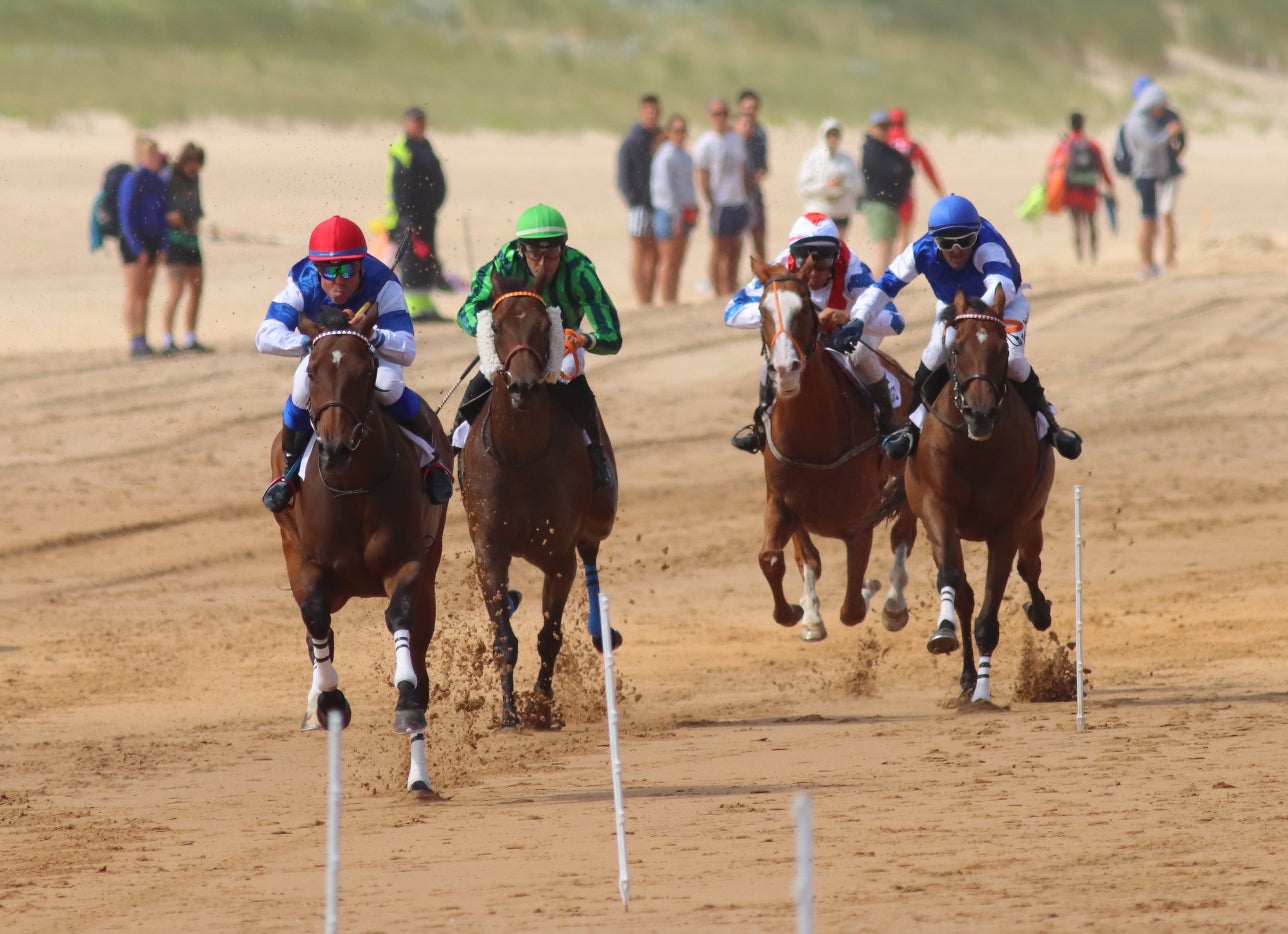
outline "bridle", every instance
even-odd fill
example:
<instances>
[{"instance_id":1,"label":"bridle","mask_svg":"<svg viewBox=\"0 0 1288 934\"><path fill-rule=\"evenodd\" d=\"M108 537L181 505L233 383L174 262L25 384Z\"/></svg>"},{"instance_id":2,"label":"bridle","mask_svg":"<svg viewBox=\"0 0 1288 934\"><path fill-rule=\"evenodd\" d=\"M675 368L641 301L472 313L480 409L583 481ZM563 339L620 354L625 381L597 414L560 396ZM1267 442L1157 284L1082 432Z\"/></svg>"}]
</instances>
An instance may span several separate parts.
<instances>
[{"instance_id":1,"label":"bridle","mask_svg":"<svg viewBox=\"0 0 1288 934\"><path fill-rule=\"evenodd\" d=\"M530 344L522 343L512 347L502 362L501 373L503 379L508 387L512 385L509 364L516 355L525 351L535 356L539 365L544 367L548 361L548 353L544 355ZM494 312L502 302L510 298L525 297L535 299L545 308L545 299L538 293L528 290L518 290L505 293L493 300L491 307Z\"/></svg>"},{"instance_id":2,"label":"bridle","mask_svg":"<svg viewBox=\"0 0 1288 934\"><path fill-rule=\"evenodd\" d=\"M1004 376L1000 382L981 372L964 377L959 377L956 367L958 352L955 346L949 353L949 372L953 388L953 401L960 412L964 407L964 392L971 382L978 381L986 383L993 391L999 406L1004 402L1009 388L1009 380ZM962 313L955 316L953 323L964 320L975 320L1003 327L1004 333L1014 328L1017 330L1023 327L1022 322L1003 319L993 315L977 313Z\"/></svg>"},{"instance_id":3,"label":"bridle","mask_svg":"<svg viewBox=\"0 0 1288 934\"><path fill-rule=\"evenodd\" d=\"M804 284L799 277L792 275L770 277L764 284L768 292L772 294L774 302L773 307L775 330L769 341L765 342L765 353L771 356L773 347L781 335L791 341L802 361L808 360L818 348L818 327L815 327L814 335L807 347L803 347L786 328L779 298L779 285L788 282L797 284L804 288ZM807 288L802 296L811 314L818 315Z\"/></svg>"},{"instance_id":4,"label":"bridle","mask_svg":"<svg viewBox=\"0 0 1288 934\"><path fill-rule=\"evenodd\" d=\"M367 423L375 406L376 394L374 378L369 387L366 407L360 418L350 406L336 399L323 404L314 412L311 400L309 407L310 424L316 434L317 422L323 412L330 408L338 408L355 422L355 426L348 440L343 445L350 451L355 451L370 429ZM375 350L368 338L360 332L347 329L323 331L313 341L310 351L312 353L318 342L328 337L351 336L361 339L374 362L376 355Z\"/></svg>"}]
</instances>

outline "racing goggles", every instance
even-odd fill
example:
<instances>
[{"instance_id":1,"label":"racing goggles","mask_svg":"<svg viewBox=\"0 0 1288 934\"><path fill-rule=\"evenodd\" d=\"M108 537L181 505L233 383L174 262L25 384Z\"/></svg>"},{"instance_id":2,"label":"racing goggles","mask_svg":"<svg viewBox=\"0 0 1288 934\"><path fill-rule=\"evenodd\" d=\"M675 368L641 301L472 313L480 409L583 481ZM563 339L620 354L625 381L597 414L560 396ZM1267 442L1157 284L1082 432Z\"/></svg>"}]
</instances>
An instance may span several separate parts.
<instances>
[{"instance_id":1,"label":"racing goggles","mask_svg":"<svg viewBox=\"0 0 1288 934\"><path fill-rule=\"evenodd\" d=\"M327 280L334 280L338 277L347 281L356 275L361 265L357 260L348 262L318 264L316 267L321 277Z\"/></svg>"},{"instance_id":2,"label":"racing goggles","mask_svg":"<svg viewBox=\"0 0 1288 934\"><path fill-rule=\"evenodd\" d=\"M946 252L957 246L967 250L976 244L978 237L978 231L968 231L963 233L956 233L932 234L934 242L939 250Z\"/></svg>"},{"instance_id":3,"label":"racing goggles","mask_svg":"<svg viewBox=\"0 0 1288 934\"><path fill-rule=\"evenodd\" d=\"M805 246L791 248L789 252L798 265L803 265L807 258L812 257L815 268L824 267L829 268L834 265L838 255L837 248L829 246Z\"/></svg>"}]
</instances>

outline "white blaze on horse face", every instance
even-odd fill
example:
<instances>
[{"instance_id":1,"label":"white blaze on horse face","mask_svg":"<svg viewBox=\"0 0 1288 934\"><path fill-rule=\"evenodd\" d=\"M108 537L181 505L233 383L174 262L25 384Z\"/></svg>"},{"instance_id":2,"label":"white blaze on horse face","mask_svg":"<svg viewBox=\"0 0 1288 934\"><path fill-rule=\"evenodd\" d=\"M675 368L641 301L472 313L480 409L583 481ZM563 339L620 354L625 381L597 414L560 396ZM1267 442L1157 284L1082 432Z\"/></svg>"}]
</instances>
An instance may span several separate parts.
<instances>
[{"instance_id":1,"label":"white blaze on horse face","mask_svg":"<svg viewBox=\"0 0 1288 934\"><path fill-rule=\"evenodd\" d=\"M339 367L343 358L343 353L338 349L334 349L331 354L332 362L335 367Z\"/></svg>"},{"instance_id":2,"label":"white blaze on horse face","mask_svg":"<svg viewBox=\"0 0 1288 934\"><path fill-rule=\"evenodd\" d=\"M976 331L975 337L978 344L984 344L988 340L988 336L982 328Z\"/></svg>"},{"instance_id":3,"label":"white blaze on horse face","mask_svg":"<svg viewBox=\"0 0 1288 934\"><path fill-rule=\"evenodd\" d=\"M803 304L799 294L778 288L764 299L766 312L774 316L775 333L770 351L770 364L774 371L778 394L789 397L798 391L804 362L799 354L796 342L790 336L795 315L801 311Z\"/></svg>"}]
</instances>

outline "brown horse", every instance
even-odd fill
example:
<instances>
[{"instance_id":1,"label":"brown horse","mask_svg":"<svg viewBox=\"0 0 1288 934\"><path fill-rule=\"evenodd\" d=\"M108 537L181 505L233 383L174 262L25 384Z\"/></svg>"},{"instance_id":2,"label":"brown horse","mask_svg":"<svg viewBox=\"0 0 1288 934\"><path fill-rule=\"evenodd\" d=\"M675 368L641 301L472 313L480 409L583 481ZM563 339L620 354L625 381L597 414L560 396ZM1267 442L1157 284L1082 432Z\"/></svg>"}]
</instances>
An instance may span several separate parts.
<instances>
[{"instance_id":1,"label":"brown horse","mask_svg":"<svg viewBox=\"0 0 1288 934\"><path fill-rule=\"evenodd\" d=\"M907 462L903 480L908 504L924 524L938 570L937 584L940 594L940 620L927 648L936 655L963 648L962 699L988 701L991 658L999 639L998 609L1018 550L1018 572L1029 588L1030 600L1024 607L1029 621L1041 632L1051 625L1050 604L1039 587L1043 541L1042 521L1055 470L1050 445L1040 443L1032 415L1007 382L1007 324L1002 313L1005 299L999 288L993 307L958 292L954 304L944 310L956 329L947 364L952 383L933 401L914 456ZM976 672L970 639L958 640L956 623L971 618L975 596L965 574L961 540L987 542L987 570L984 596L973 629L979 653L979 668Z\"/></svg>"},{"instance_id":2,"label":"brown horse","mask_svg":"<svg viewBox=\"0 0 1288 934\"><path fill-rule=\"evenodd\" d=\"M563 327L559 308L548 308L541 296L542 278L530 285L493 275L491 311L480 314L477 332L482 372L493 380L490 396L471 427L462 453L461 490L476 557L476 570L494 635L494 651L501 678L502 697L501 728L510 729L519 724L512 677L519 646L510 621L519 596L508 585L511 560L522 557L545 574L542 601L543 624L538 637L539 670L534 689L538 720L548 722L553 698L552 678L562 639L562 617L576 574L577 556L583 563L589 601L588 628L597 648L601 648L597 559L599 547L614 527L618 499L616 473L610 441L601 421L600 438L614 478L610 485L594 490L582 431L553 394L563 358ZM613 646L620 644L620 634L612 632Z\"/></svg>"},{"instance_id":3,"label":"brown horse","mask_svg":"<svg viewBox=\"0 0 1288 934\"><path fill-rule=\"evenodd\" d=\"M842 539L846 548L846 591L839 618L847 627L861 622L880 583L864 580L874 534L869 519L894 468L879 447L874 407L836 352L825 349L818 313L804 280L813 261L811 257L797 274L752 256L752 270L765 288L760 303L762 341L776 387L776 400L767 419L763 459L766 483L765 534L758 560L774 599L774 620L785 627L804 621L801 639L808 642L826 639L816 587L822 561L809 533ZM883 625L892 632L902 628L909 619L903 589L907 581L905 562L916 536L916 518L906 509L892 526L890 540L895 559L890 576L891 589L883 613ZM796 562L805 586L800 604L788 604L782 587L785 570L783 550L788 539L794 539ZM895 362L882 355L883 365L897 377L905 401L912 381Z\"/></svg>"},{"instance_id":4,"label":"brown horse","mask_svg":"<svg viewBox=\"0 0 1288 934\"><path fill-rule=\"evenodd\" d=\"M352 597L387 597L386 623L393 639L397 696L393 731L411 736L408 791L429 791L424 742L430 681L425 660L436 621L435 580L441 557L446 506L432 506L422 490L417 447L376 404L376 354L369 340L377 315L361 314L350 321L339 311L317 323L301 316L299 329L312 340L308 370L311 388L310 415L316 436L293 506L277 514L290 586L307 629L313 676L301 730L324 729L330 710L339 710L347 727L351 714L334 666L332 618ZM282 469L280 433L272 448L270 467L275 477Z\"/></svg>"}]
</instances>

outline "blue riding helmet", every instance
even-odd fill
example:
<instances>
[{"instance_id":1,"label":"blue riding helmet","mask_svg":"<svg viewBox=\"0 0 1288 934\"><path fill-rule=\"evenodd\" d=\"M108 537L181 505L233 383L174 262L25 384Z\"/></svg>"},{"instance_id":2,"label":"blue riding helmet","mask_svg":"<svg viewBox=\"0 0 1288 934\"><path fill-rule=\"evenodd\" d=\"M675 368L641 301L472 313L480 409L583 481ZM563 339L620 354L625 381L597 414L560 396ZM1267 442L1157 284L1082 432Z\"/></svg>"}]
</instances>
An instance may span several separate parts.
<instances>
[{"instance_id":1,"label":"blue riding helmet","mask_svg":"<svg viewBox=\"0 0 1288 934\"><path fill-rule=\"evenodd\" d=\"M957 230L978 232L981 228L981 218L974 205L965 198L952 193L936 202L931 208L928 215L928 229L931 234Z\"/></svg>"}]
</instances>

